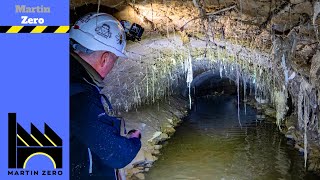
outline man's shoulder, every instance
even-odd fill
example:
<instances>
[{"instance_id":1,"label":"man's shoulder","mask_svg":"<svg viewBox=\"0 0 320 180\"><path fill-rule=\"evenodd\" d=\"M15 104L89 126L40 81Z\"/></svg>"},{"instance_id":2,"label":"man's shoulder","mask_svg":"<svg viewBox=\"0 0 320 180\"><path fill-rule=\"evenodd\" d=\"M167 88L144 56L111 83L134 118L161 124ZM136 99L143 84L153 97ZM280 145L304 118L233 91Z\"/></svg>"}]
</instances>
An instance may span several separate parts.
<instances>
[{"instance_id":1,"label":"man's shoulder","mask_svg":"<svg viewBox=\"0 0 320 180\"><path fill-rule=\"evenodd\" d=\"M75 83L70 83L70 97L77 95L83 94L84 95L89 97L93 99L95 99L95 97L100 99L100 94L94 87L90 85L85 83L86 82L73 82Z\"/></svg>"}]
</instances>

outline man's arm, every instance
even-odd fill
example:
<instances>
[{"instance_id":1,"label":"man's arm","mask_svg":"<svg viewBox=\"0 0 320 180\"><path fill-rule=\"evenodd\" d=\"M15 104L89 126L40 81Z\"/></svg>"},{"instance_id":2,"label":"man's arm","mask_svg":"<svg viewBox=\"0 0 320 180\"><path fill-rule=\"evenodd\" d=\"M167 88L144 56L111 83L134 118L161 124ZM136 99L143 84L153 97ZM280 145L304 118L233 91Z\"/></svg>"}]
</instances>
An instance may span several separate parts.
<instances>
[{"instance_id":1,"label":"man's arm","mask_svg":"<svg viewBox=\"0 0 320 180\"><path fill-rule=\"evenodd\" d=\"M141 147L141 143L139 138L127 138L120 135L114 123L114 122L119 121L113 117L106 115L98 117L98 115L104 112L103 106L96 101L101 100L86 94L82 93L71 98L71 111L73 116L72 119L76 119L76 122L71 122L73 127L75 127L73 132L77 138L89 148L90 148L91 152L97 155L104 164L110 167L117 168L121 168L125 166L131 162L135 157Z\"/></svg>"},{"instance_id":2,"label":"man's arm","mask_svg":"<svg viewBox=\"0 0 320 180\"><path fill-rule=\"evenodd\" d=\"M96 131L91 134L91 138L88 139L86 143L93 153L94 152L100 158L103 163L111 167L116 168L120 168L124 167L132 161L135 157L139 151L141 147L141 143L139 138L135 137L129 138L124 137L119 135L113 127L103 123L98 122L97 125L91 125L92 131Z\"/></svg>"}]
</instances>

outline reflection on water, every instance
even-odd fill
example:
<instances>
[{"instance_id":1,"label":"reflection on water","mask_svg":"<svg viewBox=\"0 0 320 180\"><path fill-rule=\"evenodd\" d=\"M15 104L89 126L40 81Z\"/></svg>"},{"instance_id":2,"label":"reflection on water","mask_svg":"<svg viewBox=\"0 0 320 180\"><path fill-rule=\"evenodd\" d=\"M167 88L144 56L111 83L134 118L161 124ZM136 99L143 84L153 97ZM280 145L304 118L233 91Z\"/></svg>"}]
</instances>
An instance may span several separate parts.
<instances>
[{"instance_id":1,"label":"reflection on water","mask_svg":"<svg viewBox=\"0 0 320 180\"><path fill-rule=\"evenodd\" d=\"M262 180L285 179L320 179L320 178L304 171L304 164L303 157L287 143L285 138L277 129L275 125L266 120L260 121L256 119L256 113L254 109L247 107L247 115L242 107L240 113L242 127L240 127L238 122L236 97L225 97L221 96L208 99L198 99L197 104L197 110L190 113L189 117L177 130L175 135L169 140L168 145L162 149L162 154L146 176L147 180L193 179L199 179L203 180L210 179L226 180L253 179Z\"/></svg>"}]
</instances>

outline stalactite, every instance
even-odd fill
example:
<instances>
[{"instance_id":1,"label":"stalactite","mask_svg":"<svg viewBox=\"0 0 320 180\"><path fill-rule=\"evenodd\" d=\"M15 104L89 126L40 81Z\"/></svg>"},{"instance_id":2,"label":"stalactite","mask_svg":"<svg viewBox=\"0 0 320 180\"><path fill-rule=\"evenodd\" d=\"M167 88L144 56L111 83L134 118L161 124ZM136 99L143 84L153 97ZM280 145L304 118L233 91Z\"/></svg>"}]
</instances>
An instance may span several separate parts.
<instances>
[{"instance_id":1,"label":"stalactite","mask_svg":"<svg viewBox=\"0 0 320 180\"><path fill-rule=\"evenodd\" d=\"M237 70L236 75L237 73L236 77L237 75L237 84L236 82L237 86L237 94L238 108L238 121L241 128L242 128L242 126L240 116L240 75L239 68L237 65Z\"/></svg>"},{"instance_id":2,"label":"stalactite","mask_svg":"<svg viewBox=\"0 0 320 180\"><path fill-rule=\"evenodd\" d=\"M152 72L152 77L153 75L152 82L152 101L154 104L155 100L155 71L156 67L154 66L153 65Z\"/></svg>"},{"instance_id":3,"label":"stalactite","mask_svg":"<svg viewBox=\"0 0 320 180\"><path fill-rule=\"evenodd\" d=\"M245 116L247 114L246 101L247 101L246 98L246 92L247 84L246 86L247 81L246 83L246 79L247 78L243 77L243 87L244 91L243 89L244 93L244 104Z\"/></svg>"},{"instance_id":4,"label":"stalactite","mask_svg":"<svg viewBox=\"0 0 320 180\"><path fill-rule=\"evenodd\" d=\"M221 66L221 63L219 69L220 76L221 80L223 77L222 73L223 71L223 70Z\"/></svg>"},{"instance_id":5,"label":"stalactite","mask_svg":"<svg viewBox=\"0 0 320 180\"><path fill-rule=\"evenodd\" d=\"M134 103L137 104L138 103L137 96L136 88L137 87L133 86L134 94Z\"/></svg>"},{"instance_id":6,"label":"stalactite","mask_svg":"<svg viewBox=\"0 0 320 180\"><path fill-rule=\"evenodd\" d=\"M149 78L148 71L148 67L146 67L146 96L148 99L149 95Z\"/></svg>"},{"instance_id":7,"label":"stalactite","mask_svg":"<svg viewBox=\"0 0 320 180\"><path fill-rule=\"evenodd\" d=\"M304 132L303 138L304 142L304 151L305 167L307 166L308 152L308 140L307 136L308 130L308 125L310 121L309 116L311 112L312 115L312 103L310 97L312 97L311 85L303 79L300 85L300 88L298 98L298 119L299 127L303 128Z\"/></svg>"},{"instance_id":8,"label":"stalactite","mask_svg":"<svg viewBox=\"0 0 320 180\"><path fill-rule=\"evenodd\" d=\"M285 86L287 86L289 78L288 75L288 69L286 65L286 61L285 54L283 54L282 57L281 65L283 69L285 80Z\"/></svg>"},{"instance_id":9,"label":"stalactite","mask_svg":"<svg viewBox=\"0 0 320 180\"><path fill-rule=\"evenodd\" d=\"M126 99L125 104L125 111L128 112L129 110L128 101Z\"/></svg>"},{"instance_id":10,"label":"stalactite","mask_svg":"<svg viewBox=\"0 0 320 180\"><path fill-rule=\"evenodd\" d=\"M258 98L259 90L259 85L258 81L257 72L256 65L254 68L254 81L253 82L255 86L254 90L255 89L254 95L255 99L259 102Z\"/></svg>"},{"instance_id":11,"label":"stalactite","mask_svg":"<svg viewBox=\"0 0 320 180\"><path fill-rule=\"evenodd\" d=\"M318 16L319 13L320 15L320 2L318 1L319 2L315 2L314 7L313 22L314 27L316 35L317 38L319 43L320 43L318 28L316 24L316 20Z\"/></svg>"},{"instance_id":12,"label":"stalactite","mask_svg":"<svg viewBox=\"0 0 320 180\"><path fill-rule=\"evenodd\" d=\"M139 90L139 88L137 85L136 88L137 95L138 103L139 107L141 104L141 98Z\"/></svg>"},{"instance_id":13,"label":"stalactite","mask_svg":"<svg viewBox=\"0 0 320 180\"><path fill-rule=\"evenodd\" d=\"M307 127L309 119L309 104L308 99L305 95L304 102L304 119L303 117L304 121L304 161L305 159L304 165L306 169L307 166L307 153L308 155L307 147L308 143L307 138Z\"/></svg>"},{"instance_id":14,"label":"stalactite","mask_svg":"<svg viewBox=\"0 0 320 180\"><path fill-rule=\"evenodd\" d=\"M188 52L189 56L188 61L187 78L187 84L189 91L189 107L191 110L192 105L191 90L191 84L193 80L193 76L192 61L191 51L190 48Z\"/></svg>"}]
</instances>

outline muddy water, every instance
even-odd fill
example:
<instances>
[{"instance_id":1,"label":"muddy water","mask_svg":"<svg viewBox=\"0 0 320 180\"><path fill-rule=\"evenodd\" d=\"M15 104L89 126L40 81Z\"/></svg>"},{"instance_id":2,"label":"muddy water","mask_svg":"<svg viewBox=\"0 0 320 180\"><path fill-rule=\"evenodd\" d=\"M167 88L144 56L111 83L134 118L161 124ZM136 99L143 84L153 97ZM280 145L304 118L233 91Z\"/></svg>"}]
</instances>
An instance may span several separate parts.
<instances>
[{"instance_id":1,"label":"muddy water","mask_svg":"<svg viewBox=\"0 0 320 180\"><path fill-rule=\"evenodd\" d=\"M246 107L246 112L243 106L240 107L240 121L239 121L236 101L236 97L225 97L213 97L209 99L202 98L197 100L195 107L183 124L178 128L175 135L171 138L166 146L161 150L162 154L151 169L146 175L147 180L193 179L210 180L232 180L253 179L262 180L285 179L320 179L311 173L306 173L303 166L304 164L303 156L290 145L285 138L268 119L261 120L257 120L256 111L250 107Z\"/></svg>"}]
</instances>

